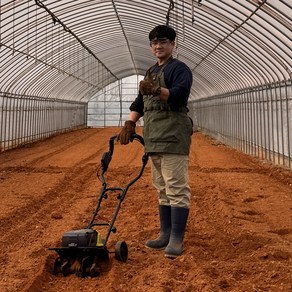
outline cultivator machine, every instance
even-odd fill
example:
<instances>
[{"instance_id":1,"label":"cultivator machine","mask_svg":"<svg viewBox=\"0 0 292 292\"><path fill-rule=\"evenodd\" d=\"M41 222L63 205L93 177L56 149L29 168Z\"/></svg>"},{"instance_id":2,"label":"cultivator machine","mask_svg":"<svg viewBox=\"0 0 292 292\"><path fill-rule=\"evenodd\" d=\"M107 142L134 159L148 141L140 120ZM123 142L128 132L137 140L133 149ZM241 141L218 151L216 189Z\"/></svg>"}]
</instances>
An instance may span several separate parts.
<instances>
[{"instance_id":1,"label":"cultivator machine","mask_svg":"<svg viewBox=\"0 0 292 292\"><path fill-rule=\"evenodd\" d=\"M119 210L128 190L142 175L148 160L148 155L146 152L142 157L142 166L137 176L133 179L124 187L120 187L108 188L105 176L105 174L111 161L114 150L114 142L117 138L117 136L110 137L109 146L109 151L104 153L101 160L101 174L102 188L98 200L98 202L90 222L86 228L78 230L74 230L68 231L63 234L61 247L55 247L49 249L56 251L58 255L54 263L53 273L57 274L61 273L65 276L75 273L78 277L95 277L99 275L101 271L101 263L106 263L109 259L109 254L114 253L116 259L122 262L126 262L128 258L128 248L125 241L118 241L115 245L115 251L109 251L107 247L107 243L111 233L116 233L116 229L114 226ZM107 199L111 192L118 193L117 198L118 202L111 221L109 222L99 222L97 218L101 208L102 202ZM135 140L139 141L144 147L144 141L142 137L136 134L131 136L131 143ZM106 236L103 238L97 228L102 227L107 228Z\"/></svg>"}]
</instances>

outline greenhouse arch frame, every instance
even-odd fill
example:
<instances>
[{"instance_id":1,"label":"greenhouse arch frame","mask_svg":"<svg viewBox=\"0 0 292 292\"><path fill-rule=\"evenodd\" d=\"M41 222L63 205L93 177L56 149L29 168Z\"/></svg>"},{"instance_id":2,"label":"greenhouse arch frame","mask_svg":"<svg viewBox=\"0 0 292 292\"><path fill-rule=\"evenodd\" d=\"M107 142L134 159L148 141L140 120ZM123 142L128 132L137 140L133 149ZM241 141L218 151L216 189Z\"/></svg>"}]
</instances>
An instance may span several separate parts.
<instances>
[{"instance_id":1,"label":"greenhouse arch frame","mask_svg":"<svg viewBox=\"0 0 292 292\"><path fill-rule=\"evenodd\" d=\"M167 23L177 31L175 57L186 63L193 72L193 84L189 100L189 114L194 122L194 129L201 131L236 149L283 166L292 167L292 112L291 51L291 0L225 0L141 1L113 0L73 1L33 0L1 0L0 25L0 152L71 130L88 127L121 126L129 112L129 106L137 94L139 82L147 70L155 61L149 49L148 33L155 25Z\"/></svg>"}]
</instances>

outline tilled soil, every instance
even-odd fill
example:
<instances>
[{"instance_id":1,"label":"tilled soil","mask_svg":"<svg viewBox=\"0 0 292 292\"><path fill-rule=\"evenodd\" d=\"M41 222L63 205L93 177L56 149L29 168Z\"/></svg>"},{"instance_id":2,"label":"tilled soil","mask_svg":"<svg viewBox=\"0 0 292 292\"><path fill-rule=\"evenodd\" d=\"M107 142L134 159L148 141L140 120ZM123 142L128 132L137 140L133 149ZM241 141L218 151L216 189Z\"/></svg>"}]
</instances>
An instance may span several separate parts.
<instances>
[{"instance_id":1,"label":"tilled soil","mask_svg":"<svg viewBox=\"0 0 292 292\"><path fill-rule=\"evenodd\" d=\"M48 248L60 246L62 236L66 231L85 228L91 219L102 186L99 177L101 155L108 150L110 137L119 132L117 128L79 130L51 138L47 140L0 154L0 229L1 233L0 250L0 291L128 291L284 291L292 291L292 171L270 165L225 146L198 132L193 135L190 159L190 184L192 191L190 214L186 231L183 255L173 260L166 258L163 251L152 251L143 246L147 239L157 237L159 230L157 196L150 179L150 160L142 177L130 187L120 209L115 225L117 232L110 235L107 247L112 252L117 241L126 241L129 249L129 257L126 263L118 261L111 252L109 261L101 264L101 275L95 278L80 278L73 274L66 277L52 274L56 253ZM125 146L115 144L113 157L106 175L108 185L112 187L124 187L138 174L142 164L143 147L138 141ZM108 197L98 214L103 220L111 220L118 201L114 195Z\"/></svg>"}]
</instances>

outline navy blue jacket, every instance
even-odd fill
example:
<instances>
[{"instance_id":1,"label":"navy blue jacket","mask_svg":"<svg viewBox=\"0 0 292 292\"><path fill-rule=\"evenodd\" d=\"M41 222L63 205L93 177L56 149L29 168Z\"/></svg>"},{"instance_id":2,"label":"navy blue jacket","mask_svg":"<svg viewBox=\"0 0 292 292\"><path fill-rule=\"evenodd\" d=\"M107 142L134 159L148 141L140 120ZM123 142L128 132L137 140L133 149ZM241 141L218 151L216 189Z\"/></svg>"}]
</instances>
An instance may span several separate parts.
<instances>
[{"instance_id":1,"label":"navy blue jacket","mask_svg":"<svg viewBox=\"0 0 292 292\"><path fill-rule=\"evenodd\" d=\"M170 92L167 102L173 111L178 111L180 107L186 107L187 109L187 104L193 79L191 70L181 61L177 59L172 59L166 66L164 69L164 77L165 83ZM144 114L143 110L144 104L142 95L139 91L139 94L131 105L130 108L131 111L137 111L142 117ZM160 66L156 63L153 67L150 68L151 73L155 73L160 70Z\"/></svg>"}]
</instances>

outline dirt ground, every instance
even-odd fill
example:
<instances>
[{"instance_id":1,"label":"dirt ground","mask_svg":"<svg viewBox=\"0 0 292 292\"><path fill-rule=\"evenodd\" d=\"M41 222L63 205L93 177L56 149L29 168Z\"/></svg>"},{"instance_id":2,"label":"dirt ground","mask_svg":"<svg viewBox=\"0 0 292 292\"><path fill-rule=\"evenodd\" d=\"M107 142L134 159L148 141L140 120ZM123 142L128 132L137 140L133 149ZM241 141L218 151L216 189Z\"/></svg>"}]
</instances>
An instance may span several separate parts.
<instances>
[{"instance_id":1,"label":"dirt ground","mask_svg":"<svg viewBox=\"0 0 292 292\"><path fill-rule=\"evenodd\" d=\"M118 133L118 128L80 130L54 137L41 142L0 154L0 291L87 291L211 291L292 291L292 171L272 166L234 150L198 132L193 135L190 159L190 184L192 191L190 214L185 236L184 254L173 260L166 258L163 251L152 251L143 246L147 239L156 237L159 231L157 196L151 184L149 161L142 177L128 191L116 221L117 232L110 235L107 247L112 252L117 241L125 240L129 249L129 257L126 263L118 261L111 252L109 262L102 266L101 275L95 278L80 278L73 274L67 277L52 274L53 266L57 253L48 248L60 246L63 233L70 230L85 228L91 219L101 188L101 183L98 177L101 155L108 150L110 137ZM143 147L139 142L135 141L127 146L115 145L113 158L106 174L109 187L124 187L139 172L142 163ZM99 213L102 220L111 220L118 201L115 194L106 200Z\"/></svg>"}]
</instances>

